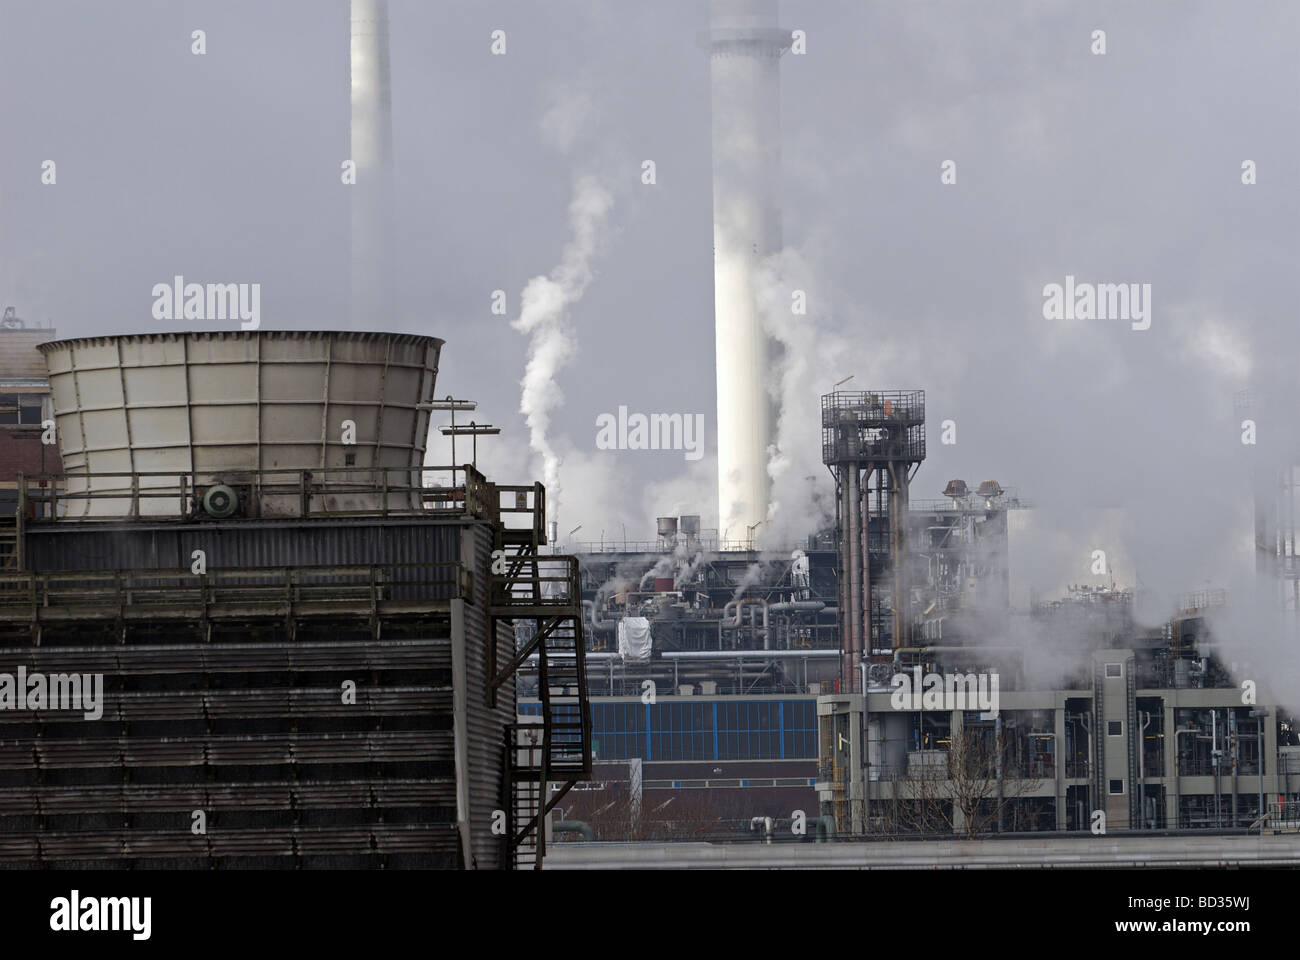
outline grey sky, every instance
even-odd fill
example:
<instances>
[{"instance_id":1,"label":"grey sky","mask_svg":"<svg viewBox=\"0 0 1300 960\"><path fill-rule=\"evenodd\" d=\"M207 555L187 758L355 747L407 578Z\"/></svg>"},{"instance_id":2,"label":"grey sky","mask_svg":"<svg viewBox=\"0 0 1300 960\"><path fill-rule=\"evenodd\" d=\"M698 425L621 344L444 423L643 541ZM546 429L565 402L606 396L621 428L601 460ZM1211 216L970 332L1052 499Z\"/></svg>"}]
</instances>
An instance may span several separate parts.
<instances>
[{"instance_id":1,"label":"grey sky","mask_svg":"<svg viewBox=\"0 0 1300 960\"><path fill-rule=\"evenodd\" d=\"M809 289L808 372L796 386L807 428L795 470L829 483L816 455L816 396L850 373L853 387L926 388L931 450L912 495L936 498L948 478L1000 479L1070 522L1078 503L1126 505L1144 580L1169 591L1227 579L1223 556L1249 550L1249 457L1232 411L1233 392L1251 385L1280 394L1295 381L1300 148L1300 7L1287 1L1161 3L782 0L783 23L807 31L808 55L783 58L784 233ZM717 513L711 459L688 465L680 454L595 451L595 416L618 410L705 413L712 443L714 406L708 59L695 41L705 24L705 2L391 0L400 315L372 326L445 338L439 391L480 400L479 417L507 428L483 459L502 481L534 476L518 406L527 339L509 326L527 280L554 268L569 237L567 211L575 175L596 172L615 194L609 239L594 261L598 276L569 314L580 348L558 379L566 397L553 428L568 451L563 530L647 539L656 513ZM348 150L348 8L345 0L120 3L0 1L0 300L72 337L175 328L150 316L152 286L179 273L196 282L261 282L263 329L342 326L348 306L348 195L338 176ZM1072 273L1081 281L1152 283L1152 329L1133 332L1125 321L1044 321L1041 288ZM540 120L554 105L586 102L590 106L567 154L546 141ZM1286 396L1269 429L1294 438L1297 412ZM509 317L490 315L490 292L507 291ZM958 444L939 444L939 421L957 420ZM490 32L507 31L508 55L490 56ZM207 56L190 55L191 30L207 31ZM939 164L956 160L957 185L940 185ZM1090 32L1107 31L1107 55L1090 54ZM40 185L41 163L56 160L58 185ZM658 185L640 185L643 159L656 161ZM1257 162L1259 184L1242 186L1240 163Z\"/></svg>"}]
</instances>

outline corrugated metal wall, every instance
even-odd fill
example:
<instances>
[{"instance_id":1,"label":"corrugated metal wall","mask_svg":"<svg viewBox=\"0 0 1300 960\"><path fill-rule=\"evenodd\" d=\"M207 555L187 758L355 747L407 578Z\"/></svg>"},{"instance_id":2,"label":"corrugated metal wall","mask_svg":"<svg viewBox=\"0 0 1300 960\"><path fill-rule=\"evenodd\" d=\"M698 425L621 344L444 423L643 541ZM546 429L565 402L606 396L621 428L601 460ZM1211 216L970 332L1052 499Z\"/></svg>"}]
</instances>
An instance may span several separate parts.
<instances>
[{"instance_id":1,"label":"corrugated metal wall","mask_svg":"<svg viewBox=\"0 0 1300 960\"><path fill-rule=\"evenodd\" d=\"M468 720L467 727L470 764L470 793L471 849L478 868L503 869L508 865L505 837L491 833L493 813L506 807L504 792L505 726L515 722L516 697L514 677L509 679L498 688L496 707L490 707L487 702L489 623L487 613L490 565L493 542L491 527L485 523L465 528L463 562L474 574L473 602L465 605L465 633L468 686L467 706ZM495 637L498 669L514 653L513 631L503 624L498 626Z\"/></svg>"}]
</instances>

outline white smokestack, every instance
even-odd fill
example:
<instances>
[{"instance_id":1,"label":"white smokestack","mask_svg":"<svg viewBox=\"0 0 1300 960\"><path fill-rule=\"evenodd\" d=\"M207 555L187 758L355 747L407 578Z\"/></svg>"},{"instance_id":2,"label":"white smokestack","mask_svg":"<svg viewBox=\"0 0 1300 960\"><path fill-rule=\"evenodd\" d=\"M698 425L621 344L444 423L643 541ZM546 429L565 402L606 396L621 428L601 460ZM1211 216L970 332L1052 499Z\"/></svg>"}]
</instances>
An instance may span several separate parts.
<instances>
[{"instance_id":1,"label":"white smokestack","mask_svg":"<svg viewBox=\"0 0 1300 960\"><path fill-rule=\"evenodd\" d=\"M778 195L780 168L779 58L789 44L789 32L779 29L777 0L710 0L710 32L715 270L715 324L717 361L718 421L719 525L723 536L744 540L766 518L770 495L768 446L773 443L774 403L767 386L772 375L771 345L764 331L757 300L758 272L762 259L782 249Z\"/></svg>"},{"instance_id":2,"label":"white smokestack","mask_svg":"<svg viewBox=\"0 0 1300 960\"><path fill-rule=\"evenodd\" d=\"M352 328L387 329L393 324L393 286L392 282L393 182L388 10L387 0L351 0L351 159L356 163L356 182L351 187L352 284Z\"/></svg>"}]
</instances>

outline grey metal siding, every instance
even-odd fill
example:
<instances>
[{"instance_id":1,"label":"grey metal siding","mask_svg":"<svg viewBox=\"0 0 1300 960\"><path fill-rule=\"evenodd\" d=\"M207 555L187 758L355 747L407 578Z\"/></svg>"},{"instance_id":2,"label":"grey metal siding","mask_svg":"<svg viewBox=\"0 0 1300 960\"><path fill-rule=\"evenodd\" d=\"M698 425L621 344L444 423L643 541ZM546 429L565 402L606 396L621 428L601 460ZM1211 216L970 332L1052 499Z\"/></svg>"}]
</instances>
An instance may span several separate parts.
<instances>
[{"instance_id":1,"label":"grey metal siding","mask_svg":"<svg viewBox=\"0 0 1300 960\"><path fill-rule=\"evenodd\" d=\"M504 795L505 729L515 721L516 697L514 676L498 687L496 707L489 706L487 695L489 652L488 583L493 545L492 529L486 524L475 524L465 528L463 563L475 573L472 602L465 605L468 738L470 765L469 795L470 799L471 849L478 868L502 869L508 865L505 838L491 833L493 814L507 805ZM492 640L497 646L496 664L506 663L514 648L513 630L500 623Z\"/></svg>"},{"instance_id":2,"label":"grey metal siding","mask_svg":"<svg viewBox=\"0 0 1300 960\"><path fill-rule=\"evenodd\" d=\"M462 562L474 575L458 638L446 608L383 624L378 639L357 623L301 625L295 634L273 617L224 631L219 642L207 642L198 623L75 624L46 627L39 647L33 631L13 626L0 639L0 662L6 670L103 672L106 682L103 717L93 722L48 713L39 719L9 710L0 715L0 865L115 866L206 868L217 858L226 866L454 866L462 861L457 829L452 675L453 645L464 644L471 866L504 867L505 840L491 832L493 813L502 807L505 728L516 719L514 681L502 685L495 709L487 705L488 584L493 536L491 525L475 521L361 522L156 525L87 524L29 532L30 566L37 571L188 567L190 549L207 549L210 568L285 565ZM345 708L337 692L344 677L357 682L357 705ZM498 663L513 650L513 632L503 626L496 633ZM207 810L208 834L191 835L189 813Z\"/></svg>"}]
</instances>

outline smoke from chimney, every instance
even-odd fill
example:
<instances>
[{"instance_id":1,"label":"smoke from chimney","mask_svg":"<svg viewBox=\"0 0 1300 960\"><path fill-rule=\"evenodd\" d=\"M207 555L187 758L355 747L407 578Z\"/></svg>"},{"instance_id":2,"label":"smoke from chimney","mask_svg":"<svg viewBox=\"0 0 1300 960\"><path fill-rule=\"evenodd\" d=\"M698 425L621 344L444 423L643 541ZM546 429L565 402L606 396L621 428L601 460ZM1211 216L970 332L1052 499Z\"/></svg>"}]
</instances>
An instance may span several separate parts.
<instances>
[{"instance_id":1,"label":"smoke from chimney","mask_svg":"<svg viewBox=\"0 0 1300 960\"><path fill-rule=\"evenodd\" d=\"M575 339L568 320L568 308L581 299L593 277L592 261L600 248L613 197L597 177L585 174L577 178L569 211L572 239L565 245L560 262L548 276L533 276L522 292L520 314L511 326L530 336L528 359L523 377L520 407L529 428L531 449L543 459L543 481L547 489L550 520L558 516L562 495L559 472L560 458L549 432L552 411L564 401L556 376L575 351Z\"/></svg>"}]
</instances>

